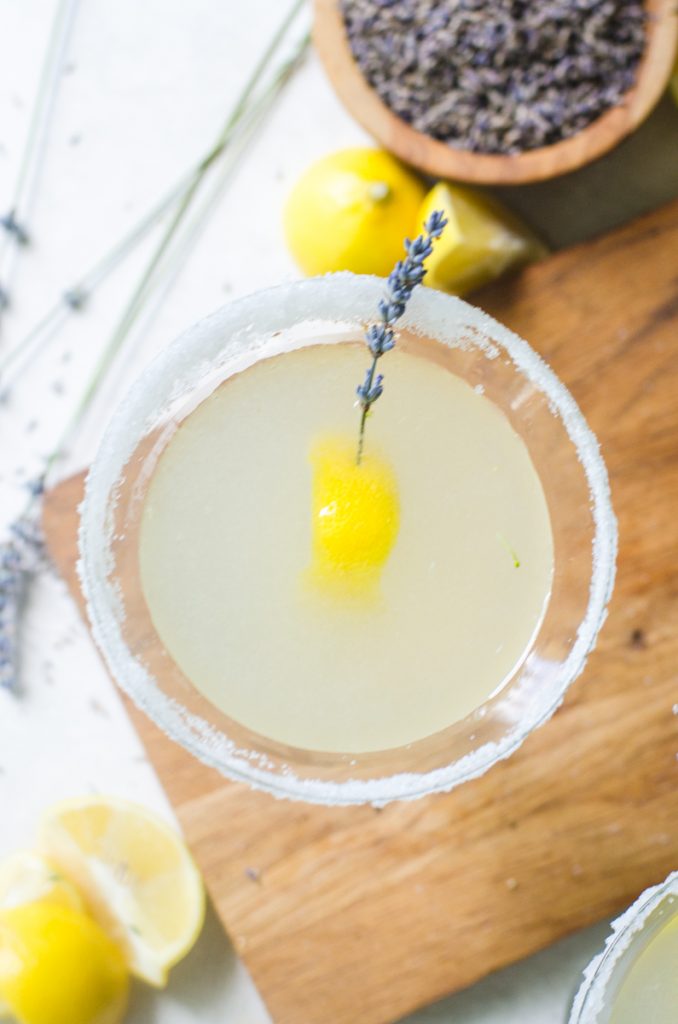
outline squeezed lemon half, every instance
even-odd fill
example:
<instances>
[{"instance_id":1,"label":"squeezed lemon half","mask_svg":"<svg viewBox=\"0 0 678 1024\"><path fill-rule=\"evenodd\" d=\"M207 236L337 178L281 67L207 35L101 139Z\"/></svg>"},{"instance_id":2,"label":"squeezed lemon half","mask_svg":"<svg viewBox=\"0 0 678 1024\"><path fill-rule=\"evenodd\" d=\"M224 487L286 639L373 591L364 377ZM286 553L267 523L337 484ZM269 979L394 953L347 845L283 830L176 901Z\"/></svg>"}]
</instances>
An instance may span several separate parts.
<instances>
[{"instance_id":1,"label":"squeezed lemon half","mask_svg":"<svg viewBox=\"0 0 678 1024\"><path fill-rule=\"evenodd\" d=\"M348 590L365 590L377 581L396 541L400 518L398 488L392 468L386 460L368 450L363 455L359 465L356 460L357 442L336 438L326 438L317 442L310 453L313 473L312 492L312 578L317 584Z\"/></svg>"}]
</instances>

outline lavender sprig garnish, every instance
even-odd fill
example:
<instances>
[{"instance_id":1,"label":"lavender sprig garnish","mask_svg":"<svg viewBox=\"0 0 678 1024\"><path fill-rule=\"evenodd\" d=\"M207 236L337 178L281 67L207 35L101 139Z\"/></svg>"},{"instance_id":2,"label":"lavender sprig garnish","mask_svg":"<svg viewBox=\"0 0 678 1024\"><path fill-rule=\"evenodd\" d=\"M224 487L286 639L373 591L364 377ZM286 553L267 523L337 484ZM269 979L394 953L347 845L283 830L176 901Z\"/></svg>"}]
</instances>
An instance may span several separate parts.
<instances>
[{"instance_id":1,"label":"lavender sprig garnish","mask_svg":"<svg viewBox=\"0 0 678 1024\"><path fill-rule=\"evenodd\" d=\"M364 335L373 358L372 364L366 372L364 382L356 388L361 414L357 458L357 465L361 463L363 452L366 420L372 406L383 393L383 374L377 374L377 365L380 358L395 346L395 335L392 327L403 314L414 289L423 282L426 274L425 261L433 252L433 240L439 238L448 222L442 211L434 211L424 225L424 232L413 241L406 239L404 245L407 254L405 259L397 263L387 280L386 295L379 303L380 322L369 326Z\"/></svg>"}]
</instances>

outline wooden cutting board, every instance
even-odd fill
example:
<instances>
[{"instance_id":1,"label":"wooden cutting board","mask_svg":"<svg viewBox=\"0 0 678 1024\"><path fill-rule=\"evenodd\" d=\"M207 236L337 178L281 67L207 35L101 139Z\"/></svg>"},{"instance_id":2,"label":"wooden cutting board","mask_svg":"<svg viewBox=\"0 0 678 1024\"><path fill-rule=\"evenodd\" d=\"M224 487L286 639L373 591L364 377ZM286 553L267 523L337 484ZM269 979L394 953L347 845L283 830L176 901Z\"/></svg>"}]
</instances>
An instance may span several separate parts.
<instances>
[{"instance_id":1,"label":"wooden cutting board","mask_svg":"<svg viewBox=\"0 0 678 1024\"><path fill-rule=\"evenodd\" d=\"M527 338L551 363L571 389L602 444L610 473L621 538L618 580L608 620L584 676L574 685L563 708L508 761L450 794L384 808L324 808L276 800L230 782L190 758L133 709L129 710L181 821L222 919L277 1024L386 1024L623 907L645 887L678 866L678 677L678 202L599 240L559 254L478 298L483 307ZM65 482L46 497L45 524L54 559L80 600L75 575L77 506L83 489L80 477Z\"/></svg>"}]
</instances>

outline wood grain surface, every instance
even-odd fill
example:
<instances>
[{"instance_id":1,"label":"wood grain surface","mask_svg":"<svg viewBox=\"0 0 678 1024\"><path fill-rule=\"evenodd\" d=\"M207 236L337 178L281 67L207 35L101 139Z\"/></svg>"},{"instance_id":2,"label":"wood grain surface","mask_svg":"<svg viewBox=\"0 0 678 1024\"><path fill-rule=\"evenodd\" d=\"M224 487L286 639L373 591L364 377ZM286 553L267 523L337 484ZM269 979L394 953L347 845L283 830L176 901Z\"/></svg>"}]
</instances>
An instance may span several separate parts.
<instances>
[{"instance_id":1,"label":"wood grain surface","mask_svg":"<svg viewBox=\"0 0 678 1024\"><path fill-rule=\"evenodd\" d=\"M599 437L610 472L621 541L618 578L609 618L585 673L553 720L532 736L512 759L452 793L384 808L325 808L282 802L231 783L191 759L133 710L133 718L183 825L219 913L277 1024L386 1024L625 906L644 888L678 866L678 719L673 711L678 695L678 202L600 240L560 254L478 297L481 305L530 340L569 385ZM83 479L74 477L48 495L44 519L54 559L78 598L75 576L76 514Z\"/></svg>"},{"instance_id":2,"label":"wood grain surface","mask_svg":"<svg viewBox=\"0 0 678 1024\"><path fill-rule=\"evenodd\" d=\"M674 0L646 0L648 15L646 50L638 70L636 83L621 102L574 136L552 145L513 155L479 154L450 146L414 129L387 107L368 83L353 58L337 0L314 0L314 43L335 92L351 115L383 146L408 163L431 175L479 184L517 184L544 180L575 170L605 153L636 129L657 103L666 87L673 66L678 35L678 13Z\"/></svg>"}]
</instances>

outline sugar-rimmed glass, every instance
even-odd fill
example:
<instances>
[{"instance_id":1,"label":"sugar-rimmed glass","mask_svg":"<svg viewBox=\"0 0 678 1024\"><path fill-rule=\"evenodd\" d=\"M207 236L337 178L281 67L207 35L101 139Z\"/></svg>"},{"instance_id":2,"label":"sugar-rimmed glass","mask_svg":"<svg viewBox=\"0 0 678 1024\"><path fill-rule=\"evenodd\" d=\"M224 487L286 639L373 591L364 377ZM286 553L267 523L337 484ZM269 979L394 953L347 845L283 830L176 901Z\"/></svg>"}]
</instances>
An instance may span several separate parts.
<instances>
[{"instance_id":1,"label":"sugar-rimmed glass","mask_svg":"<svg viewBox=\"0 0 678 1024\"><path fill-rule=\"evenodd\" d=\"M670 921L678 916L678 872L674 872L662 883L645 890L635 902L618 918L614 921L604 949L590 963L584 973L584 980L574 1000L569 1024L608 1024L614 1013L615 1003L631 969L652 941ZM656 1024L651 1018L647 1016L648 1024ZM678 964L673 970L678 972Z\"/></svg>"},{"instance_id":2,"label":"sugar-rimmed glass","mask_svg":"<svg viewBox=\"0 0 678 1024\"><path fill-rule=\"evenodd\" d=\"M164 651L145 607L139 578L138 535L140 511L149 481L149 453L161 447L171 428L230 375L270 355L311 344L359 341L363 324L372 320L384 285L380 280L343 274L281 286L231 303L181 336L145 371L114 416L89 474L82 513L80 572L95 639L120 686L165 732L202 760L230 777L281 796L325 803L352 804L410 798L451 789L508 756L558 708L569 685L581 672L603 621L614 578L616 531L606 472L597 443L569 392L527 343L467 303L424 288L417 289L399 326L398 346L435 362L478 388L500 408L526 445L541 481L551 517L555 556L553 587L546 613L528 655L502 689L463 720L404 747L364 754L330 754L289 747L252 732L214 707L191 684Z\"/></svg>"}]
</instances>

